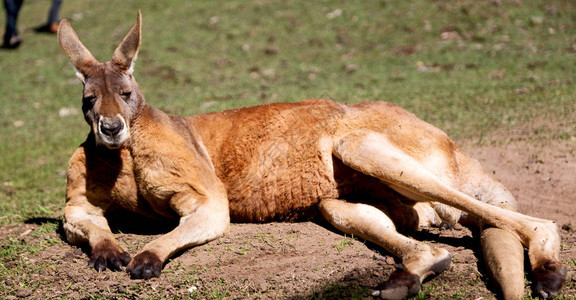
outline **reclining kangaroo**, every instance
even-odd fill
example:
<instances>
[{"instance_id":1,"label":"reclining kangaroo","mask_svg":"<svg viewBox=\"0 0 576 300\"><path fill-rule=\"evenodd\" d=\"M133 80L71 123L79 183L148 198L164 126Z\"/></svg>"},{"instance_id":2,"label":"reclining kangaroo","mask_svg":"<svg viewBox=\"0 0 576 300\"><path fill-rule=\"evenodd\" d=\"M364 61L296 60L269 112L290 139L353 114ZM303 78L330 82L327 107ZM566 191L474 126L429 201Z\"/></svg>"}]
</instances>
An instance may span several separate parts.
<instances>
[{"instance_id":1,"label":"reclining kangaroo","mask_svg":"<svg viewBox=\"0 0 576 300\"><path fill-rule=\"evenodd\" d=\"M395 226L417 226L462 222L481 227L481 244L488 266L508 299L521 299L524 289L523 246L527 248L537 293L544 297L556 295L565 280L566 272L559 260L560 239L555 222L519 214L512 195L438 129L400 108L386 102L370 102L348 105L326 100L310 100L298 103L280 103L185 117L169 115L147 104L133 76L133 67L141 42L141 15L139 11L136 23L115 51L110 62L99 63L81 42L67 19L61 22L58 37L61 48L71 61L84 85L82 107L85 118L91 129L86 141L76 150L69 162L64 227L69 243L88 242L91 248L91 262L97 271L126 269L132 278L149 278L159 276L164 262L177 251L214 240L225 233L231 221L251 222L284 221L322 216L342 232L355 235L375 243L402 259L403 267L373 291L373 295L385 298L400 298L417 293L426 276L442 272L450 263L451 257L447 250L417 241L398 233ZM179 226L146 245L133 258L118 245L104 215L107 211L119 207L159 219L179 218Z\"/></svg>"}]
</instances>

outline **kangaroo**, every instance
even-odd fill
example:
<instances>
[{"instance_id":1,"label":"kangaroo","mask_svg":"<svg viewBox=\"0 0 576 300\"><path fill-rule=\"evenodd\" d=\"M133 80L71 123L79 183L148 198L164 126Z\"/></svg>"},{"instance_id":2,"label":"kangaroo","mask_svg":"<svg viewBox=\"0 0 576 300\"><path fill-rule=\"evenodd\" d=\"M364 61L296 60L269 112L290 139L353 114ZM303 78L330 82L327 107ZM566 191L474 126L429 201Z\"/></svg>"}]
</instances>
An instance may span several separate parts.
<instances>
[{"instance_id":1,"label":"kangaroo","mask_svg":"<svg viewBox=\"0 0 576 300\"><path fill-rule=\"evenodd\" d=\"M374 296L384 298L402 298L418 293L423 280L431 275L441 273L451 262L450 253L445 249L414 240L399 233L396 227L436 226L460 222L481 228L480 240L488 267L507 299L521 299L524 291L524 246L527 250L535 281L534 290L544 298L556 295L565 281L566 270L559 261L560 239L555 222L521 214L511 193L457 146L445 133L393 104L382 102L368 102L350 105L324 100L309 100L297 103L278 103L185 117L170 115L148 105L134 77L134 65L141 43L141 11L134 25L114 52L110 61L101 64L81 42L67 19L61 22L58 33L59 44L72 63L83 85L82 109L90 130L86 140L74 153L69 161L64 216L64 229L69 243L88 243L91 248L90 262L97 271L126 269L131 278L149 279L160 275L164 262L178 251L208 242L225 234L230 222L289 221L323 217L337 229L375 243L402 260L402 266L372 292ZM118 207L162 220L179 219L179 224L171 231L145 245L134 257L121 248L110 229L105 213Z\"/></svg>"}]
</instances>

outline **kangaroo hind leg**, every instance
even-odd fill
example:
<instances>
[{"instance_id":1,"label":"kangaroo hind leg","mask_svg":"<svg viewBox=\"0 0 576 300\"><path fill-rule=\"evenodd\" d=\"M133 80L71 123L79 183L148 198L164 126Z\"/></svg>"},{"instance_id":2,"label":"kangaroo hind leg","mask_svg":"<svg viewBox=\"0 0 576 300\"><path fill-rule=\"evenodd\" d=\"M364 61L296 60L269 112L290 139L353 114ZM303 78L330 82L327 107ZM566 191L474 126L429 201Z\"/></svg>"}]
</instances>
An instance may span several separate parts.
<instances>
[{"instance_id":1,"label":"kangaroo hind leg","mask_svg":"<svg viewBox=\"0 0 576 300\"><path fill-rule=\"evenodd\" d=\"M483 202L458 189L458 177L469 175L470 170L457 170L452 179L442 174L455 170L448 170L433 164L439 159L453 159L456 149L445 149L433 146L420 149L402 149L400 145L394 143L384 134L366 130L358 130L348 134L336 142L333 153L345 164L356 170L379 179L391 188L414 201L428 201L441 203L464 211L483 223L505 230L520 241L527 248L533 273L537 279L536 291L544 297L557 293L565 279L566 270L559 261L560 239L556 224L552 221L531 217L520 213ZM423 136L423 140L436 137ZM438 136L437 139L446 138Z\"/></svg>"},{"instance_id":2,"label":"kangaroo hind leg","mask_svg":"<svg viewBox=\"0 0 576 300\"><path fill-rule=\"evenodd\" d=\"M509 231L487 225L474 216L469 216L462 221L480 229L480 241L486 267L500 292L503 299L510 300L523 298L525 285L524 280L524 247L515 235ZM473 196L481 201L512 211L519 211L519 206L512 194L506 188L483 169L478 162L461 152L457 152L456 156L460 170L461 190L465 193Z\"/></svg>"},{"instance_id":3,"label":"kangaroo hind leg","mask_svg":"<svg viewBox=\"0 0 576 300\"><path fill-rule=\"evenodd\" d=\"M324 218L342 232L355 235L379 245L397 257L401 258L404 268L396 271L390 276L389 280L380 285L372 294L385 299L402 299L419 292L422 281L430 275L441 273L451 263L451 257L447 250L441 248L437 248L409 238L398 233L393 222L385 213L373 206L360 203L349 203L345 201L336 199L325 199L320 202L319 208Z\"/></svg>"}]
</instances>

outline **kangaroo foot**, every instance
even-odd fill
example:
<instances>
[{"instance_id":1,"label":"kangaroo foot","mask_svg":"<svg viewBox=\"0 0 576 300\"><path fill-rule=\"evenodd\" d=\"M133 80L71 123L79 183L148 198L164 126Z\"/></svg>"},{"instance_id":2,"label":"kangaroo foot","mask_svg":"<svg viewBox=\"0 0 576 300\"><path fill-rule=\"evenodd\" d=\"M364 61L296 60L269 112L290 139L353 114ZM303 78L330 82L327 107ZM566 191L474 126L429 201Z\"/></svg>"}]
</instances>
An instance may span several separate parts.
<instances>
[{"instance_id":1,"label":"kangaroo foot","mask_svg":"<svg viewBox=\"0 0 576 300\"><path fill-rule=\"evenodd\" d=\"M104 240L92 248L91 259L90 257L89 265L99 272L106 270L107 268L113 271L119 271L130 262L131 258L130 254L122 249L118 246L108 240Z\"/></svg>"},{"instance_id":2,"label":"kangaroo foot","mask_svg":"<svg viewBox=\"0 0 576 300\"><path fill-rule=\"evenodd\" d=\"M431 275L441 274L449 265L451 261L451 256L445 249L439 248L433 252L437 252L432 263L420 273L420 276L407 270L407 268L402 265L392 274L388 280L380 285L371 293L373 297L378 297L382 299L404 299L410 296L417 294L420 290L422 280ZM413 260L409 265L414 266L422 265L422 262L415 263Z\"/></svg>"},{"instance_id":3,"label":"kangaroo foot","mask_svg":"<svg viewBox=\"0 0 576 300\"><path fill-rule=\"evenodd\" d=\"M404 299L411 295L417 294L420 289L420 277L417 275L409 272L405 270L398 270L391 274L390 278L385 282L380 285L371 293L373 297L378 297L382 299Z\"/></svg>"},{"instance_id":4,"label":"kangaroo foot","mask_svg":"<svg viewBox=\"0 0 576 300\"><path fill-rule=\"evenodd\" d=\"M566 278L567 270L563 267L561 263L554 261L548 261L533 270L533 274L535 278L534 291L541 297L545 299L550 298L556 296L558 292L561 288Z\"/></svg>"},{"instance_id":5,"label":"kangaroo foot","mask_svg":"<svg viewBox=\"0 0 576 300\"><path fill-rule=\"evenodd\" d=\"M162 262L158 256L152 252L148 251L145 251L135 256L133 260L127 266L126 270L130 275L132 279L148 279L159 276L161 272L163 266Z\"/></svg>"}]
</instances>

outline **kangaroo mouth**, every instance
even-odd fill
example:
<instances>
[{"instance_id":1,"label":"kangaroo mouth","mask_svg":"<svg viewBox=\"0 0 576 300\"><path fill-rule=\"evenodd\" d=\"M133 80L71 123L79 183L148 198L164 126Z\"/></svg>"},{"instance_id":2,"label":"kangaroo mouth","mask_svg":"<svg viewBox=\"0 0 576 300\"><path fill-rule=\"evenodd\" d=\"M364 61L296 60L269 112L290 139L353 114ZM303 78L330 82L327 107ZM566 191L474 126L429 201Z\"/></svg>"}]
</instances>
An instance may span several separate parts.
<instances>
[{"instance_id":1,"label":"kangaroo mouth","mask_svg":"<svg viewBox=\"0 0 576 300\"><path fill-rule=\"evenodd\" d=\"M104 143L105 146L110 149L113 150L121 148L123 145L123 143L115 142L111 142L113 143Z\"/></svg>"},{"instance_id":2,"label":"kangaroo mouth","mask_svg":"<svg viewBox=\"0 0 576 300\"><path fill-rule=\"evenodd\" d=\"M121 148L126 142L129 138L129 133L128 135L124 134L120 134L113 136L109 136L101 134L97 134L97 140L98 144L101 144L112 150Z\"/></svg>"}]
</instances>

